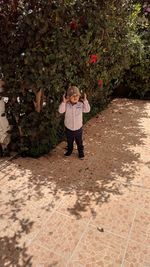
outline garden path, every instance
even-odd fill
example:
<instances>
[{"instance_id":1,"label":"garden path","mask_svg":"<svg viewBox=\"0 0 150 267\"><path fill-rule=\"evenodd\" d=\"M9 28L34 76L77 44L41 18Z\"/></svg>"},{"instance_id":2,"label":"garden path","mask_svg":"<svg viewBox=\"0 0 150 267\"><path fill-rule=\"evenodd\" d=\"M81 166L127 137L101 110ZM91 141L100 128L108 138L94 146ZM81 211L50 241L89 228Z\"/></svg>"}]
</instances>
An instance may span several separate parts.
<instances>
[{"instance_id":1,"label":"garden path","mask_svg":"<svg viewBox=\"0 0 150 267\"><path fill-rule=\"evenodd\" d=\"M1 166L0 179L0 267L98 267L150 267L150 102L146 101L123 99L115 99L109 104L108 108L90 120L84 127L85 159L81 161L77 156L77 150L68 158L63 157L65 142L60 143L56 148L47 155L37 159L25 158L18 158L10 162L6 159L0 161Z\"/></svg>"}]
</instances>

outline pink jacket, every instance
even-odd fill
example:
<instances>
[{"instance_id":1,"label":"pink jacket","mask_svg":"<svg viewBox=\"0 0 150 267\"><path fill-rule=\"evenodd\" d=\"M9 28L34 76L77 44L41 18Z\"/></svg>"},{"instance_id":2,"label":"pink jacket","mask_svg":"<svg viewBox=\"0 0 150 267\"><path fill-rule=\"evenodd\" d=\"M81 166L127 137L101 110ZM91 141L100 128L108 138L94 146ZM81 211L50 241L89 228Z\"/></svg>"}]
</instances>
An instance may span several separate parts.
<instances>
[{"instance_id":1,"label":"pink jacket","mask_svg":"<svg viewBox=\"0 0 150 267\"><path fill-rule=\"evenodd\" d=\"M85 102L78 102L78 103L73 105L70 103L68 103L62 102L59 107L59 113L64 113L65 111L65 119L64 123L67 128L74 131L75 130L77 130L81 128L83 124L83 112L86 113L90 112L90 106L88 100L83 101Z\"/></svg>"}]
</instances>

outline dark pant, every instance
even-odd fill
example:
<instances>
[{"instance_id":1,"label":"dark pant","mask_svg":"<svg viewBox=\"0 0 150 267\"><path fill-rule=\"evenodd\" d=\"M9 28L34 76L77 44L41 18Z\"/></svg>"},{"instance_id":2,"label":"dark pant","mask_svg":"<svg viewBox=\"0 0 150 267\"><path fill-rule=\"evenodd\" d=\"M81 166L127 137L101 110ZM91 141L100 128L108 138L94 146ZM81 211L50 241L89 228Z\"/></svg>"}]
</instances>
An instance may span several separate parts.
<instances>
[{"instance_id":1,"label":"dark pant","mask_svg":"<svg viewBox=\"0 0 150 267\"><path fill-rule=\"evenodd\" d=\"M68 146L68 152L71 153L72 153L73 149L73 145L74 141L76 142L78 151L80 156L81 155L83 154L83 148L84 150L82 137L83 129L81 128L78 130L73 131L67 128L66 129L66 134Z\"/></svg>"}]
</instances>

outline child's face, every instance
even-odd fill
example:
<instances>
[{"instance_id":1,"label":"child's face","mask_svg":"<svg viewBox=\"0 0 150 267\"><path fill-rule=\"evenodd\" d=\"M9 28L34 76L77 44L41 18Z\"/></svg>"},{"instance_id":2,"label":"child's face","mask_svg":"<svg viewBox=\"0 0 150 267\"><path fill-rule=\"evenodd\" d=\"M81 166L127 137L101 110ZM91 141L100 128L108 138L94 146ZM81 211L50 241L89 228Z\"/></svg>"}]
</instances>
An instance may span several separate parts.
<instances>
[{"instance_id":1,"label":"child's face","mask_svg":"<svg viewBox=\"0 0 150 267\"><path fill-rule=\"evenodd\" d=\"M79 100L79 98L80 96L75 94L71 96L70 99L69 99L72 104L76 104Z\"/></svg>"}]
</instances>

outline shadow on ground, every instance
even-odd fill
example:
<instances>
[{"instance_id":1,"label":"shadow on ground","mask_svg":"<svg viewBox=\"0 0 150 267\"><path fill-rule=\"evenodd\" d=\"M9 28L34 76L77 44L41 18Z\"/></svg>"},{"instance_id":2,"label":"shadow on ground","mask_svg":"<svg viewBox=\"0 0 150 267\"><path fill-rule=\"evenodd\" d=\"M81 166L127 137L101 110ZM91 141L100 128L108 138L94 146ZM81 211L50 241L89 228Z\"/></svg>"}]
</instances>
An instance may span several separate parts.
<instances>
[{"instance_id":1,"label":"shadow on ground","mask_svg":"<svg viewBox=\"0 0 150 267\"><path fill-rule=\"evenodd\" d=\"M20 236L25 233L28 234L29 231L32 226L32 223L28 222L24 223L24 221L19 221L21 229L21 230L16 231L14 235L10 237L5 235L2 237L0 237L0 266L3 267L11 267L9 266L16 267L21 267L32 266L32 256L29 256L27 250L27 248L24 243L21 247L18 240L22 237Z\"/></svg>"}]
</instances>

